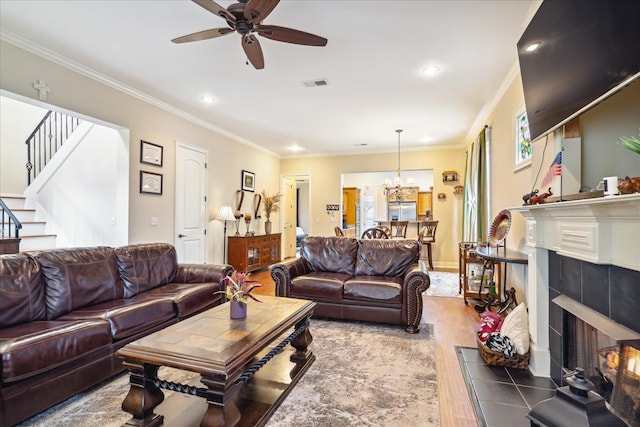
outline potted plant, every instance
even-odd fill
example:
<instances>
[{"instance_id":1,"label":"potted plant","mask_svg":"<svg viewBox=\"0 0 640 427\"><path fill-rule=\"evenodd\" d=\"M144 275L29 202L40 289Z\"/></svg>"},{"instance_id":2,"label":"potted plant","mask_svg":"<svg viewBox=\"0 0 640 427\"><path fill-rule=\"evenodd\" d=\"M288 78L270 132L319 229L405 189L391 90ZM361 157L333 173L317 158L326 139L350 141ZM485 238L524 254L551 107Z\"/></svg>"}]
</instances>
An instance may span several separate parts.
<instances>
[{"instance_id":1,"label":"potted plant","mask_svg":"<svg viewBox=\"0 0 640 427\"><path fill-rule=\"evenodd\" d=\"M225 293L225 294L231 305L230 310L230 315L232 319L242 319L246 318L247 308L247 303L249 298L250 298L258 302L262 302L253 295L252 292L255 288L262 286L255 280L249 279L250 275L247 270L240 272L234 270L231 275L224 276L223 282L226 286L225 290L218 291L217 293Z\"/></svg>"},{"instance_id":2,"label":"potted plant","mask_svg":"<svg viewBox=\"0 0 640 427\"><path fill-rule=\"evenodd\" d=\"M262 195L264 210L266 218L265 223L265 234L271 234L272 224L270 220L270 216L272 212L276 212L280 209L278 204L283 194L278 193L272 196L267 196L265 190L262 190Z\"/></svg>"}]
</instances>

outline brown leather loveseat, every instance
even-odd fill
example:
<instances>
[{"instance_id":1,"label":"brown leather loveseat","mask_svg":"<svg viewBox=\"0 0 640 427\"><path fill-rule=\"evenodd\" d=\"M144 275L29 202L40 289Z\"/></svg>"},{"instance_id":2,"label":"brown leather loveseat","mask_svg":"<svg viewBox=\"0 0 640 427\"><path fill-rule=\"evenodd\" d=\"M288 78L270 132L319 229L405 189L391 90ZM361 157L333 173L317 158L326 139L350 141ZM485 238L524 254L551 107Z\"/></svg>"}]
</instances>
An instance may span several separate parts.
<instances>
[{"instance_id":1,"label":"brown leather loveseat","mask_svg":"<svg viewBox=\"0 0 640 427\"><path fill-rule=\"evenodd\" d=\"M404 326L407 332L417 333L422 314L422 293L430 287L430 281L426 267L419 262L419 244L416 240L392 239L358 239L342 237L312 237L304 237L301 242L300 258L288 260L271 267L271 275L275 283L277 296L314 300L317 304L313 314L320 317L366 321L371 322L397 324Z\"/></svg>"},{"instance_id":2,"label":"brown leather loveseat","mask_svg":"<svg viewBox=\"0 0 640 427\"><path fill-rule=\"evenodd\" d=\"M168 244L159 243L126 246L118 248L104 247L57 249L30 253L0 256L0 354L2 358L0 385L0 427L13 425L123 370L121 361L115 352L127 343L223 302L222 295L214 293L221 289L221 279L224 274L229 274L232 268L226 265L178 264L175 248Z\"/></svg>"}]
</instances>

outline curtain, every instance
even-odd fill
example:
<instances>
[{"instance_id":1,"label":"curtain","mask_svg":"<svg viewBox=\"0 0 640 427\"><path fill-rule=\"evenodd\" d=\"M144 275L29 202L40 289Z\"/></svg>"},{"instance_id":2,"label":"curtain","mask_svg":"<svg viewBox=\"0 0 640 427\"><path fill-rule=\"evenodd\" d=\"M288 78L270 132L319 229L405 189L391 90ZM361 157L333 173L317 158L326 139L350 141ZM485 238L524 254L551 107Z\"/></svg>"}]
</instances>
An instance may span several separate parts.
<instances>
[{"instance_id":1,"label":"curtain","mask_svg":"<svg viewBox=\"0 0 640 427\"><path fill-rule=\"evenodd\" d=\"M490 133L490 128L486 125L476 139L469 147L467 154L465 170L465 185L463 202L464 206L463 215L463 236L465 241L486 241L488 232L489 200L489 167L490 161L489 156L488 145Z\"/></svg>"}]
</instances>

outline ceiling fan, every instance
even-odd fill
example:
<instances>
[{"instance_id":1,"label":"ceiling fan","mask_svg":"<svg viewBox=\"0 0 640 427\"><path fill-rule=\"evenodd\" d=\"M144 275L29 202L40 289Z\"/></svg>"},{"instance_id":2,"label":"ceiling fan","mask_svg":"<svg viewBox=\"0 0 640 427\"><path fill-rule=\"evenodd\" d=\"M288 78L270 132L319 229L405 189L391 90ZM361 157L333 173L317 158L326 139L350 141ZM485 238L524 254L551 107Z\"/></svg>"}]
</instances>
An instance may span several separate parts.
<instances>
[{"instance_id":1,"label":"ceiling fan","mask_svg":"<svg viewBox=\"0 0 640 427\"><path fill-rule=\"evenodd\" d=\"M170 40L175 43L181 43L211 39L235 32L239 33L242 37L242 45L247 58L256 69L264 69L264 56L256 34L277 41L310 46L323 46L327 45L327 39L316 35L290 28L271 25L263 25L262 21L269 15L278 4L280 0L238 0L239 2L231 5L226 9L212 0L191 0L195 3L212 13L226 20L228 28L217 28L201 31Z\"/></svg>"}]
</instances>

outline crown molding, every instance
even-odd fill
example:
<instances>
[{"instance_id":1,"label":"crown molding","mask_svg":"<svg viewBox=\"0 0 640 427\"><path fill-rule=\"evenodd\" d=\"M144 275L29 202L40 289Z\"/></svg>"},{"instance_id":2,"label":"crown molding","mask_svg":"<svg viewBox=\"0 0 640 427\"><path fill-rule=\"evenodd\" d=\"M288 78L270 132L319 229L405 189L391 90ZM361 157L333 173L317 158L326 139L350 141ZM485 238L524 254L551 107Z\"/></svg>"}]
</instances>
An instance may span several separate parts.
<instances>
[{"instance_id":1,"label":"crown molding","mask_svg":"<svg viewBox=\"0 0 640 427\"><path fill-rule=\"evenodd\" d=\"M280 158L281 156L251 141L245 139L209 122L184 111L154 97L116 80L106 75L46 48L13 32L0 28L0 40L4 41L19 48L91 79L147 103L216 133L226 137L242 144L274 156Z\"/></svg>"}]
</instances>

